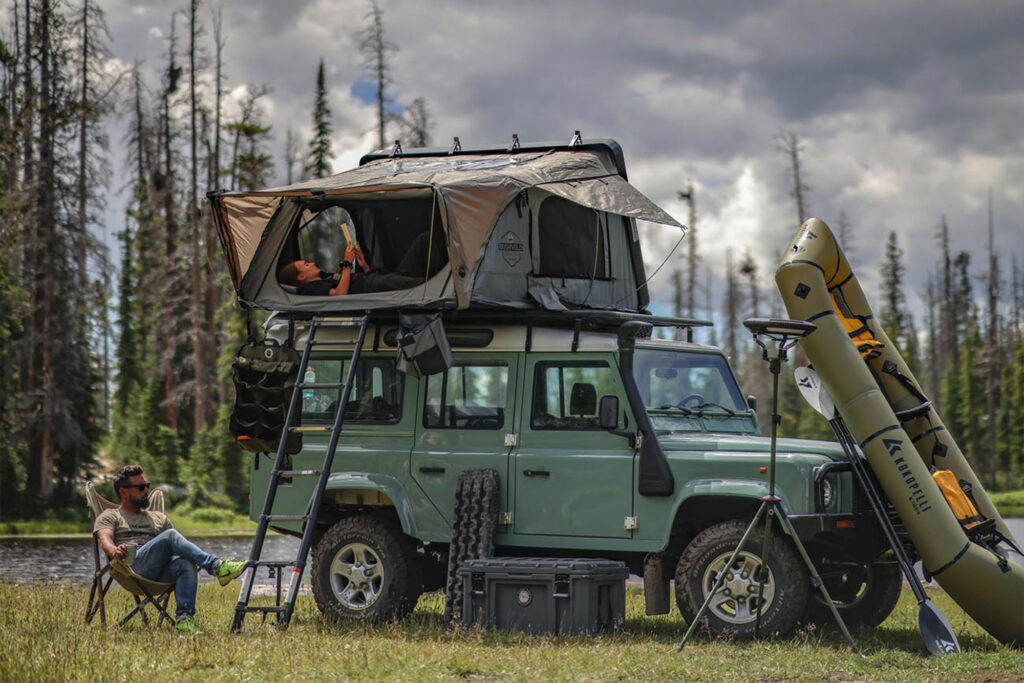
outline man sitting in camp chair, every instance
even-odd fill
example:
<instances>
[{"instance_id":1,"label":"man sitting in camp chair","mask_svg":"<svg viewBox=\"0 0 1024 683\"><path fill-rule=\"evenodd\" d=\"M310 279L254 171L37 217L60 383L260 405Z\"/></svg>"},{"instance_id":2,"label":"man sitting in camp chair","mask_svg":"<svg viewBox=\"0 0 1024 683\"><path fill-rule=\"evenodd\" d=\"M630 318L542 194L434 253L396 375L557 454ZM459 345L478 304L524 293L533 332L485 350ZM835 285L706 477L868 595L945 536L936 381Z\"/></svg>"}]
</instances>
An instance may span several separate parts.
<instances>
[{"instance_id":1,"label":"man sitting in camp chair","mask_svg":"<svg viewBox=\"0 0 1024 683\"><path fill-rule=\"evenodd\" d=\"M120 498L120 507L106 510L96 518L94 529L102 550L112 559L124 560L129 554L129 545L139 545L131 569L141 577L155 581L175 584L176 630L196 633L195 612L195 600L197 588L197 568L201 567L217 578L221 585L225 586L244 571L247 562L219 558L205 552L176 531L165 514L148 510L150 485L145 479L142 468L137 465L126 465L116 473L113 482L115 492Z\"/></svg>"},{"instance_id":2,"label":"man sitting in camp chair","mask_svg":"<svg viewBox=\"0 0 1024 683\"><path fill-rule=\"evenodd\" d=\"M324 272L314 262L299 260L287 264L281 268L278 274L278 281L283 284L294 286L299 295L339 295L389 291L407 289L422 284L425 280L424 275L434 275L443 263L439 263L439 257L443 257L442 251L435 246L435 254L430 254L429 233L425 232L415 238L393 273L387 273L371 269L360 247L349 242L338 273ZM431 261L431 270L427 269L427 260ZM356 271L357 266L362 272Z\"/></svg>"}]
</instances>

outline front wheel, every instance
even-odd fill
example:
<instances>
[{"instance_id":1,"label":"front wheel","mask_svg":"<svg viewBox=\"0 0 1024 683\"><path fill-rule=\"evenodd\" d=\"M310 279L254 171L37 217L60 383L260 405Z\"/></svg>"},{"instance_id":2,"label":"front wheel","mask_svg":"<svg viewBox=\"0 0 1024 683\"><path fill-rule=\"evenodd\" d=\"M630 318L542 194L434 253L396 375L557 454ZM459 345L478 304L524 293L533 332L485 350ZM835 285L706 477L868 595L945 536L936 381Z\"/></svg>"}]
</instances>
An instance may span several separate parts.
<instances>
[{"instance_id":1,"label":"front wheel","mask_svg":"<svg viewBox=\"0 0 1024 683\"><path fill-rule=\"evenodd\" d=\"M759 579L762 562L761 555L764 527L759 525L751 535L735 560L728 563L748 526L746 522L734 520L712 525L696 536L684 550L677 565L675 584L677 606L686 621L691 624L721 573L725 572L724 582L712 600L702 619L712 634L742 640L753 638L758 607ZM760 633L766 636L782 635L794 630L807 605L809 584L807 571L788 538L779 531L774 531L767 564L768 572L761 594L760 611Z\"/></svg>"},{"instance_id":2,"label":"front wheel","mask_svg":"<svg viewBox=\"0 0 1024 683\"><path fill-rule=\"evenodd\" d=\"M347 619L382 621L405 618L413 611L423 583L417 572L418 565L414 546L395 521L371 516L356 516L343 519L332 526L317 543L312 554L311 582L316 603L321 612L332 621Z\"/></svg>"}]
</instances>

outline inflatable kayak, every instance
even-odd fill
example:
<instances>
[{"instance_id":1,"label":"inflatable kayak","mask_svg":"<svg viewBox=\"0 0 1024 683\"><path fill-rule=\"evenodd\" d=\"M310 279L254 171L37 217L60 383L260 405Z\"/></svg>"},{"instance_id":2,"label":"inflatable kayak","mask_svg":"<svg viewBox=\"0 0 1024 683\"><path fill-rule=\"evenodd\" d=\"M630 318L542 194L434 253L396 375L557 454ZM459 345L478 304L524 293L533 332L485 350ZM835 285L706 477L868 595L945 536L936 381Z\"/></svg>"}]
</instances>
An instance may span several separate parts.
<instances>
[{"instance_id":1,"label":"inflatable kayak","mask_svg":"<svg viewBox=\"0 0 1024 683\"><path fill-rule=\"evenodd\" d=\"M776 282L791 318L814 322L818 328L800 342L896 511L920 555L925 569L978 624L1004 644L1024 645L1024 557L982 485L897 350L872 313L863 292L833 234L823 221L811 218L801 226L776 271Z\"/></svg>"}]
</instances>

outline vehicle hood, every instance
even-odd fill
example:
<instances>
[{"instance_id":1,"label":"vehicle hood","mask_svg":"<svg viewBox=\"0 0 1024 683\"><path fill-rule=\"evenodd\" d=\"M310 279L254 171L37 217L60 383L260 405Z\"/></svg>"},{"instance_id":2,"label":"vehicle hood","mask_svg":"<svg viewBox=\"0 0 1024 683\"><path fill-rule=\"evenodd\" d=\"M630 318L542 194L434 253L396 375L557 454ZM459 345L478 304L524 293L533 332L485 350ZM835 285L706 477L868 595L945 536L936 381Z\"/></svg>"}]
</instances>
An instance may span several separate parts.
<instances>
[{"instance_id":1,"label":"vehicle hood","mask_svg":"<svg viewBox=\"0 0 1024 683\"><path fill-rule=\"evenodd\" d=\"M658 439L667 455L676 452L698 452L770 453L771 441L769 437L750 435L735 435L675 433L659 435ZM820 455L834 461L845 460L845 454L838 443L824 441L786 438L778 438L777 443L777 454L781 456L786 455Z\"/></svg>"}]
</instances>

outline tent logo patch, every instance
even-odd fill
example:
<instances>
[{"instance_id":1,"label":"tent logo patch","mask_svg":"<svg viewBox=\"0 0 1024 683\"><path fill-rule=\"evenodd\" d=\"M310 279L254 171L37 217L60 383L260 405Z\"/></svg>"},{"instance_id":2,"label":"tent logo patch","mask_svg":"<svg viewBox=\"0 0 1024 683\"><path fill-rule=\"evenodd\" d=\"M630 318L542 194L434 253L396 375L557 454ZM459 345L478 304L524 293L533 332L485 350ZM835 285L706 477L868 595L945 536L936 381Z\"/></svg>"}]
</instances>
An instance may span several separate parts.
<instances>
[{"instance_id":1,"label":"tent logo patch","mask_svg":"<svg viewBox=\"0 0 1024 683\"><path fill-rule=\"evenodd\" d=\"M524 248L522 242L514 232L509 231L500 237L498 245L498 249L505 262L510 266L515 266L522 259Z\"/></svg>"}]
</instances>

